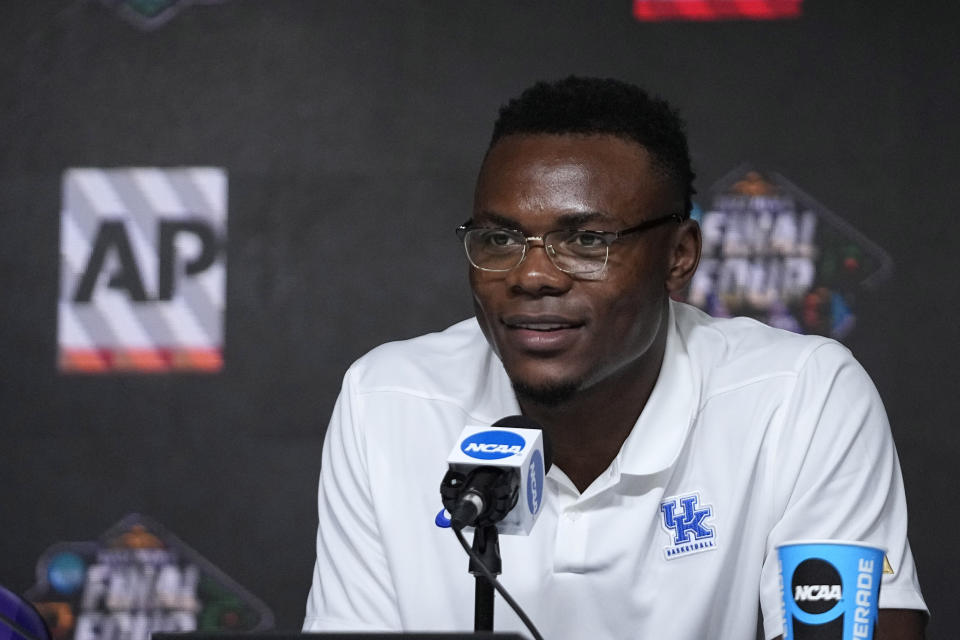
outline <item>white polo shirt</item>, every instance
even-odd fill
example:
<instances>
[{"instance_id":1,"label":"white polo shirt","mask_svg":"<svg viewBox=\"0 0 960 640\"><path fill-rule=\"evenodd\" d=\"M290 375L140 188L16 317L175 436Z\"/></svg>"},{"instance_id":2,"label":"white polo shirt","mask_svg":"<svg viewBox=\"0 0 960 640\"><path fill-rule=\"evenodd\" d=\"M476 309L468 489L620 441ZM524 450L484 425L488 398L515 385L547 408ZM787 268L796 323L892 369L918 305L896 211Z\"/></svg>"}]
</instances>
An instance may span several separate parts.
<instances>
[{"instance_id":1,"label":"white polo shirt","mask_svg":"<svg viewBox=\"0 0 960 640\"><path fill-rule=\"evenodd\" d=\"M880 607L925 609L906 536L906 508L899 465L882 404L868 376L845 348L830 339L795 335L746 319L716 320L687 305L673 302L665 359L655 387L637 423L611 465L582 495L556 465L547 474L544 508L530 536L500 536L504 584L547 639L656 638L754 638L759 602L768 639L783 633L775 546L790 539L835 539L863 541L885 547L894 573L883 577ZM326 436L320 481L317 561L303 630L473 630L474 579L467 571L468 559L450 531L434 525L447 455L465 424L488 424L521 411L504 370L473 319L442 332L381 346L357 361L348 371ZM521 622L497 595L495 629L525 631Z\"/></svg>"}]
</instances>

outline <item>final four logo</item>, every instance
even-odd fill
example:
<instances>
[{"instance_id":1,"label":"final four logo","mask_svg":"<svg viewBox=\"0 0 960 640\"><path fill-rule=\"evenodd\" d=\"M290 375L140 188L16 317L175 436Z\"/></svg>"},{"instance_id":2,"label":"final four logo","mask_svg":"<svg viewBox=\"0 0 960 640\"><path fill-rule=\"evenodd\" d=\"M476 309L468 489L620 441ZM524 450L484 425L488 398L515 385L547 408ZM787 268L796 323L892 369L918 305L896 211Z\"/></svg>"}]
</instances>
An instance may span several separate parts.
<instances>
[{"instance_id":1,"label":"final four logo","mask_svg":"<svg viewBox=\"0 0 960 640\"><path fill-rule=\"evenodd\" d=\"M54 543L37 563L38 582L25 594L48 624L53 640L149 640L153 632L228 631L234 633L261 631L273 628L273 614L265 604L157 523L139 514L130 514L95 541Z\"/></svg>"},{"instance_id":2,"label":"final four logo","mask_svg":"<svg viewBox=\"0 0 960 640\"><path fill-rule=\"evenodd\" d=\"M716 535L714 527L707 520L713 516L712 505L700 505L700 496L696 493L688 495L668 498L661 503L662 524L671 536L671 544L664 548L665 558L671 559L716 548Z\"/></svg>"},{"instance_id":3,"label":"final four logo","mask_svg":"<svg viewBox=\"0 0 960 640\"><path fill-rule=\"evenodd\" d=\"M861 293L876 288L892 272L892 261L885 251L848 223L777 173L759 171L746 164L730 173L711 188L709 209L692 214L700 221L703 237L701 260L685 300L716 317L749 316L773 326L801 333L811 333L842 339L856 324L855 301Z\"/></svg>"}]
</instances>

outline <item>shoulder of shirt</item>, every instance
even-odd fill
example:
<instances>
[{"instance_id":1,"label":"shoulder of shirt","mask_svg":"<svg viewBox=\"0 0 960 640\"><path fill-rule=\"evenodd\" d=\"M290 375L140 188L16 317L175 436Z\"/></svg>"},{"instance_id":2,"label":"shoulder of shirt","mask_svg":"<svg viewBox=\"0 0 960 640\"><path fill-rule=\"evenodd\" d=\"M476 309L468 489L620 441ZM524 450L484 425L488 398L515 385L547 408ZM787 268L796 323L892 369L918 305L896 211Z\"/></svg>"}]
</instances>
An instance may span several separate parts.
<instances>
[{"instance_id":1,"label":"shoulder of shirt","mask_svg":"<svg viewBox=\"0 0 960 640\"><path fill-rule=\"evenodd\" d=\"M674 306L677 329L694 368L703 378L706 396L780 377L797 377L814 357L822 365L838 368L855 361L849 350L835 340L823 336L798 334L769 326L750 318L714 318L694 307L681 303Z\"/></svg>"},{"instance_id":2,"label":"shoulder of shirt","mask_svg":"<svg viewBox=\"0 0 960 640\"><path fill-rule=\"evenodd\" d=\"M477 389L490 373L491 367L500 362L494 356L474 317L453 325L445 330L408 339L386 343L375 348L352 364L346 376L354 393L361 394L384 392L401 393L439 399L449 399L460 404L477 394Z\"/></svg>"}]
</instances>

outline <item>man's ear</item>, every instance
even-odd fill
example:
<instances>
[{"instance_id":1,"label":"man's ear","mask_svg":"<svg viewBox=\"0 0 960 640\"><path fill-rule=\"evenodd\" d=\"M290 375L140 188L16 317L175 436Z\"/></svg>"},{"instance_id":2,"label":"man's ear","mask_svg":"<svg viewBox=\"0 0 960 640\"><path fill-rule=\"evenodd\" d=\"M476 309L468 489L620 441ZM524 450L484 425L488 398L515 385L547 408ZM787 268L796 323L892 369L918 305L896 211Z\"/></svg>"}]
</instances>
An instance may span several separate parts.
<instances>
[{"instance_id":1,"label":"man's ear","mask_svg":"<svg viewBox=\"0 0 960 640\"><path fill-rule=\"evenodd\" d=\"M682 291L689 283L699 263L702 243L701 233L699 225L695 220L687 219L674 229L671 239L671 252L669 258L668 271L665 285L668 292L672 294Z\"/></svg>"}]
</instances>

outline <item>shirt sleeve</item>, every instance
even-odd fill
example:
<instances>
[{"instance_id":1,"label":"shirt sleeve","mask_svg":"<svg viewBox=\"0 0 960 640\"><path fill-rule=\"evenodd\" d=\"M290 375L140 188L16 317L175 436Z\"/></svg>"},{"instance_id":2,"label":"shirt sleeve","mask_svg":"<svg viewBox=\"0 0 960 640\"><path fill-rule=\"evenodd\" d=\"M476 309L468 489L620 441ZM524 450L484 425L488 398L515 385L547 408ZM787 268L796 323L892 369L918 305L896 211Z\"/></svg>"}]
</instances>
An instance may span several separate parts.
<instances>
[{"instance_id":1,"label":"shirt sleeve","mask_svg":"<svg viewBox=\"0 0 960 640\"><path fill-rule=\"evenodd\" d=\"M799 370L793 390L786 405L777 441L770 450L773 511L779 515L769 534L761 579L761 604L766 638L773 638L783 633L783 614L780 600L778 546L792 540L826 539L863 542L884 548L893 573L885 573L881 585L879 608L925 609L907 537L907 514L904 488L898 459L884 408L870 377L843 346L832 342L815 347Z\"/></svg>"},{"instance_id":2,"label":"shirt sleeve","mask_svg":"<svg viewBox=\"0 0 960 640\"><path fill-rule=\"evenodd\" d=\"M368 474L362 412L355 388L356 364L346 375L327 430L322 455L318 502L317 554L311 589L308 596L303 631L397 630L401 626L395 593L375 517Z\"/></svg>"}]
</instances>

